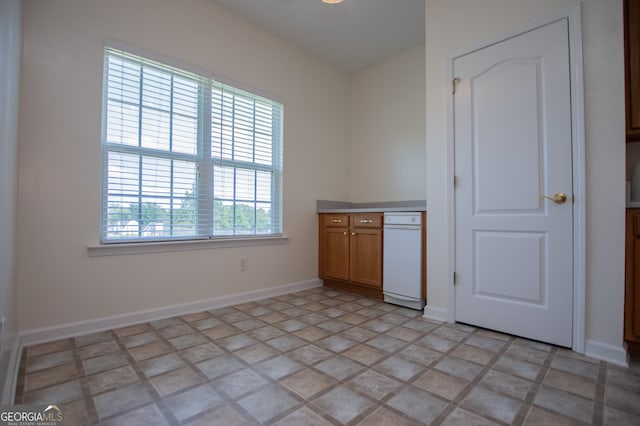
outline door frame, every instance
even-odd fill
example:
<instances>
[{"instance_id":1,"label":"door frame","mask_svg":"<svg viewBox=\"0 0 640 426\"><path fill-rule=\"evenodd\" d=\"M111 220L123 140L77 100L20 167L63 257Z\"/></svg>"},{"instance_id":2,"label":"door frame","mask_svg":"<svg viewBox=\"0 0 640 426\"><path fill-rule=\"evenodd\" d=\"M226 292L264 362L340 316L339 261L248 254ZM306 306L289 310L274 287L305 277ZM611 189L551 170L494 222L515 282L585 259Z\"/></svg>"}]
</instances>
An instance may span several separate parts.
<instances>
[{"instance_id":1,"label":"door frame","mask_svg":"<svg viewBox=\"0 0 640 426\"><path fill-rule=\"evenodd\" d=\"M573 172L573 298L572 351L585 354L586 325L586 174L584 108L583 52L582 43L582 13L581 2L534 21L527 25L499 35L447 56L445 79L447 91L446 99L447 157L445 168L447 178L446 203L446 229L448 245L447 256L448 260L447 265L449 284L447 318L447 322L455 322L455 290L453 282L455 269L455 205L454 182L454 106L451 85L453 78L453 61L460 57L521 34L566 18L569 30L569 49L570 63L572 156Z\"/></svg>"}]
</instances>

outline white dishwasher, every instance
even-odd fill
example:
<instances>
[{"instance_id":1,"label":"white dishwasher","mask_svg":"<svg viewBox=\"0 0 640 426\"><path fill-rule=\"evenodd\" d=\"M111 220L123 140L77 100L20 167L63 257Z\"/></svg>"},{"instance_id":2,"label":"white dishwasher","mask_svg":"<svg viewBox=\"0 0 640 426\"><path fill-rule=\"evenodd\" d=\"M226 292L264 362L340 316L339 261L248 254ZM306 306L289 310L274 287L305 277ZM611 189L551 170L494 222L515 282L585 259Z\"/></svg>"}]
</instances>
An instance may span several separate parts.
<instances>
[{"instance_id":1,"label":"white dishwasher","mask_svg":"<svg viewBox=\"0 0 640 426\"><path fill-rule=\"evenodd\" d=\"M383 253L383 283L384 301L420 310L424 307L424 300L422 296L422 216L420 212L389 212L384 214Z\"/></svg>"}]
</instances>

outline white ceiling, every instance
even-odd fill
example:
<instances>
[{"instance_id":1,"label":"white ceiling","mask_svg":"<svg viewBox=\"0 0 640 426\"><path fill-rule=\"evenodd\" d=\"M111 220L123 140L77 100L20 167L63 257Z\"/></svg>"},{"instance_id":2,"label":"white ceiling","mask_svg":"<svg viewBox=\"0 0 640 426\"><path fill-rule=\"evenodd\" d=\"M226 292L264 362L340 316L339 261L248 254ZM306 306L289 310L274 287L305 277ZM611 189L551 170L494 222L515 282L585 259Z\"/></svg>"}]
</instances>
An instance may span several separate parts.
<instances>
[{"instance_id":1,"label":"white ceiling","mask_svg":"<svg viewBox=\"0 0 640 426\"><path fill-rule=\"evenodd\" d=\"M245 18L312 53L347 71L358 71L404 51L424 43L425 24L425 0L348 0L336 5L328 5L319 0L211 0L215 3Z\"/></svg>"}]
</instances>

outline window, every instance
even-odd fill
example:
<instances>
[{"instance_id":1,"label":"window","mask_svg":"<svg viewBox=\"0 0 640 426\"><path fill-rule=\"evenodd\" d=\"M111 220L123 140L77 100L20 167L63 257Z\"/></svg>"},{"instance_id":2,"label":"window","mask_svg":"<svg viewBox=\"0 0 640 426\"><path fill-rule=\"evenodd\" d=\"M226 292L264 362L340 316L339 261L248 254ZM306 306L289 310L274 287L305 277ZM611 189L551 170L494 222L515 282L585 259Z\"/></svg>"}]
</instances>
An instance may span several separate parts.
<instances>
[{"instance_id":1,"label":"window","mask_svg":"<svg viewBox=\"0 0 640 426\"><path fill-rule=\"evenodd\" d=\"M102 150L103 154L101 239L103 243L145 241L155 241L280 235L282 231L282 125L283 105L278 103L202 76L106 46L104 60L104 69Z\"/></svg>"}]
</instances>

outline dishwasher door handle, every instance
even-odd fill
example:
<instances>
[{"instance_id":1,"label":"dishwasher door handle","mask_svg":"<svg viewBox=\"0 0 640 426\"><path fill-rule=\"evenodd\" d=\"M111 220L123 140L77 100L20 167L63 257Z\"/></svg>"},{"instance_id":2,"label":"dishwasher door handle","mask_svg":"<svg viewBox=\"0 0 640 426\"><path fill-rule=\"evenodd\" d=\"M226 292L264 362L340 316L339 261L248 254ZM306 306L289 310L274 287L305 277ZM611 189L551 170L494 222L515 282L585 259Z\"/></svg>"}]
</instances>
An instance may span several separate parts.
<instances>
[{"instance_id":1,"label":"dishwasher door handle","mask_svg":"<svg viewBox=\"0 0 640 426\"><path fill-rule=\"evenodd\" d=\"M382 229L395 229L414 230L418 230L422 229L420 225L397 225L385 224Z\"/></svg>"}]
</instances>

